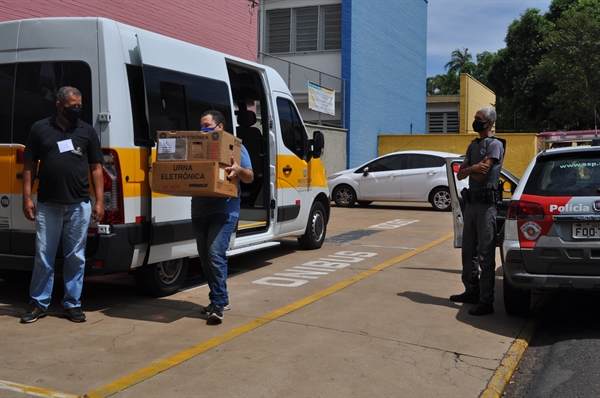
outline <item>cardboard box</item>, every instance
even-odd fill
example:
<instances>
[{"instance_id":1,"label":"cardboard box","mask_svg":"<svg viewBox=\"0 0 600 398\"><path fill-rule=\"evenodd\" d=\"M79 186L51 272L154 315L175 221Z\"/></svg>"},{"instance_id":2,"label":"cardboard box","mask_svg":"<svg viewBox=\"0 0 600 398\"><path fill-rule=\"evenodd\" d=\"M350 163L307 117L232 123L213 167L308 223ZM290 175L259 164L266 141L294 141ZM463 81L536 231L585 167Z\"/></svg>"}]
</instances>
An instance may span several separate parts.
<instances>
[{"instance_id":1,"label":"cardboard box","mask_svg":"<svg viewBox=\"0 0 600 398\"><path fill-rule=\"evenodd\" d=\"M211 132L191 131L158 131L157 156L157 161L215 161L229 165L231 164L231 156L233 155L238 165L241 161L241 154L242 140L223 130L216 130Z\"/></svg>"},{"instance_id":2,"label":"cardboard box","mask_svg":"<svg viewBox=\"0 0 600 398\"><path fill-rule=\"evenodd\" d=\"M233 197L238 197L238 178L227 179L228 174L225 170L228 165L214 161L184 162L157 161L152 163L150 174L151 187L154 192L177 196Z\"/></svg>"}]
</instances>

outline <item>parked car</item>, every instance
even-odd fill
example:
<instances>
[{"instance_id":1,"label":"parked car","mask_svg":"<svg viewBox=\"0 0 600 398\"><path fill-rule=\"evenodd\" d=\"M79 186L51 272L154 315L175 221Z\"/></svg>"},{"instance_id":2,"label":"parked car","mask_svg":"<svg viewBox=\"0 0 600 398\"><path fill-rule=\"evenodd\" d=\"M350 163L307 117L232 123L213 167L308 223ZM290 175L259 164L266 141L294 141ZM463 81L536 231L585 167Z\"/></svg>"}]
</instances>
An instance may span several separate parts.
<instances>
[{"instance_id":1,"label":"parked car","mask_svg":"<svg viewBox=\"0 0 600 398\"><path fill-rule=\"evenodd\" d=\"M509 315L526 315L530 308L531 290L581 289L586 290L600 290L600 147L581 146L552 149L540 152L531 162L520 180L512 181L504 173L501 179L505 192L515 190L510 200L504 199L499 206L498 228L503 272L503 292L505 309ZM462 213L458 202L460 196L450 181L451 189L455 222L455 247L462 246ZM453 159L449 159L448 164L452 164Z\"/></svg>"},{"instance_id":2,"label":"parked car","mask_svg":"<svg viewBox=\"0 0 600 398\"><path fill-rule=\"evenodd\" d=\"M413 150L390 153L372 160L358 167L335 173L328 177L327 181L331 197L337 206L350 207L357 203L363 206L370 205L373 201L416 202L429 202L436 210L447 211L451 210L451 201L446 170L446 157L459 157L459 154L435 151ZM464 180L458 183L461 188L467 186L467 182ZM455 166L454 173L458 172L458 166Z\"/></svg>"},{"instance_id":3,"label":"parked car","mask_svg":"<svg viewBox=\"0 0 600 398\"><path fill-rule=\"evenodd\" d=\"M600 147L585 146L555 149L542 152L531 162L510 202L507 215L502 246L504 277L504 302L507 313L514 315L524 315L530 310L530 290L567 289L600 290Z\"/></svg>"}]
</instances>

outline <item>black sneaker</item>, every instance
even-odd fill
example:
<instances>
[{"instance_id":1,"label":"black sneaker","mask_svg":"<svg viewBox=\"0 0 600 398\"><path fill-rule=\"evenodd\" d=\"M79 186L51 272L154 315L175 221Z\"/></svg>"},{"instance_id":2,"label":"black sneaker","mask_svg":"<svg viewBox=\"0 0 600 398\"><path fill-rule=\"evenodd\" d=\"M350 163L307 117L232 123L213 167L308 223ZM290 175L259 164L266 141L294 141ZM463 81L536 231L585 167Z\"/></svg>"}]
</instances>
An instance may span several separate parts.
<instances>
[{"instance_id":1,"label":"black sneaker","mask_svg":"<svg viewBox=\"0 0 600 398\"><path fill-rule=\"evenodd\" d=\"M479 293L474 293L464 292L464 293L456 295L452 295L450 296L450 300L454 302L466 303L470 303L475 304L479 303Z\"/></svg>"},{"instance_id":2,"label":"black sneaker","mask_svg":"<svg viewBox=\"0 0 600 398\"><path fill-rule=\"evenodd\" d=\"M42 310L39 306L33 303L31 303L26 313L22 315L22 316L20 320L21 323L32 323L36 321L40 318L47 316L47 311Z\"/></svg>"},{"instance_id":3,"label":"black sneaker","mask_svg":"<svg viewBox=\"0 0 600 398\"><path fill-rule=\"evenodd\" d=\"M86 315L82 312L80 307L73 307L75 308L65 309L64 314L65 317L74 322L85 322L87 319Z\"/></svg>"},{"instance_id":4,"label":"black sneaker","mask_svg":"<svg viewBox=\"0 0 600 398\"><path fill-rule=\"evenodd\" d=\"M480 302L478 304L469 309L468 313L471 315L480 316L494 313L494 311L493 304Z\"/></svg>"},{"instance_id":5,"label":"black sneaker","mask_svg":"<svg viewBox=\"0 0 600 398\"><path fill-rule=\"evenodd\" d=\"M211 308L215 305L212 303L202 309L201 313L204 314L210 314ZM227 303L223 306L223 310L226 311L230 310L231 308L229 303Z\"/></svg>"},{"instance_id":6,"label":"black sneaker","mask_svg":"<svg viewBox=\"0 0 600 398\"><path fill-rule=\"evenodd\" d=\"M210 310L208 317L213 320L222 321L224 317L224 308L223 306L213 305Z\"/></svg>"}]
</instances>

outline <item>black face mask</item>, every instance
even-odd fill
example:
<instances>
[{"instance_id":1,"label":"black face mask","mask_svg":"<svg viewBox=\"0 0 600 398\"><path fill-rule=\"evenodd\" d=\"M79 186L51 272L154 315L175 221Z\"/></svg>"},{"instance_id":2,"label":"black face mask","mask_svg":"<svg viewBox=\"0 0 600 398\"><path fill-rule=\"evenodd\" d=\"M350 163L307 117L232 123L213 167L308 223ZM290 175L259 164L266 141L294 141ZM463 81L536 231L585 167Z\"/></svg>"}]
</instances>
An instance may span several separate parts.
<instances>
[{"instance_id":1,"label":"black face mask","mask_svg":"<svg viewBox=\"0 0 600 398\"><path fill-rule=\"evenodd\" d=\"M62 115L70 122L72 123L76 122L79 118L82 111L82 108L74 107L63 107Z\"/></svg>"},{"instance_id":2,"label":"black face mask","mask_svg":"<svg viewBox=\"0 0 600 398\"><path fill-rule=\"evenodd\" d=\"M482 122L477 120L474 120L472 124L473 130L478 133L484 131L485 129L484 125L489 121Z\"/></svg>"}]
</instances>

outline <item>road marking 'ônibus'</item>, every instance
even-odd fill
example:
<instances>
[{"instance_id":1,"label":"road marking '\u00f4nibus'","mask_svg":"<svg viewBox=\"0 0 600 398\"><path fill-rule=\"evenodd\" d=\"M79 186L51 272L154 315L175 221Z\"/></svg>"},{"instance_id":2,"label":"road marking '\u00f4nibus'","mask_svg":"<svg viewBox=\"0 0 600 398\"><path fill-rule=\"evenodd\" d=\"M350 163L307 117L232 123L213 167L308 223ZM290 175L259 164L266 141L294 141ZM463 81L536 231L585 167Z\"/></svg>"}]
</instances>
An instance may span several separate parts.
<instances>
[{"instance_id":1,"label":"road marking '\u00f4nibus'","mask_svg":"<svg viewBox=\"0 0 600 398\"><path fill-rule=\"evenodd\" d=\"M369 227L369 228L378 229L393 229L398 228L415 223L421 221L419 220L408 220L396 219L394 220L388 221L383 223L374 225Z\"/></svg>"},{"instance_id":2,"label":"road marking '\u00f4nibus'","mask_svg":"<svg viewBox=\"0 0 600 398\"><path fill-rule=\"evenodd\" d=\"M262 278L251 283L258 284L285 287L297 287L303 285L312 279L316 279L320 276L327 275L339 269L345 268L349 266L353 263L358 263L368 258L376 256L378 253L346 251L340 251L326 257L307 262L299 266L296 266L283 272L277 273L273 276Z\"/></svg>"}]
</instances>

